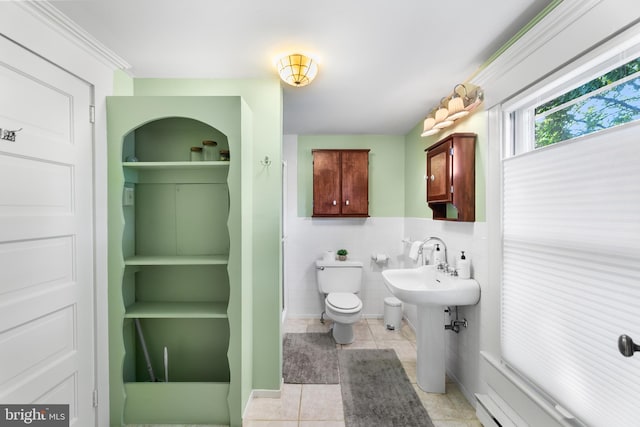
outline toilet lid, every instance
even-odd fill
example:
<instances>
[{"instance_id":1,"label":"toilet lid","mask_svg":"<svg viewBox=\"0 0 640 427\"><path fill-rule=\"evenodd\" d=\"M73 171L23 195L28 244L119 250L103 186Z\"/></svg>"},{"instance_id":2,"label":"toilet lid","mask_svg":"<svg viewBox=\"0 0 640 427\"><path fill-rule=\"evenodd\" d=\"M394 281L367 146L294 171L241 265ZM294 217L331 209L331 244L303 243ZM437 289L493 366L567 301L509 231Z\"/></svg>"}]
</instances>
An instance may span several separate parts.
<instances>
[{"instance_id":1,"label":"toilet lid","mask_svg":"<svg viewBox=\"0 0 640 427\"><path fill-rule=\"evenodd\" d=\"M330 293L327 297L327 302L336 308L345 309L347 310L356 308L360 304L360 300L355 294L349 293Z\"/></svg>"}]
</instances>

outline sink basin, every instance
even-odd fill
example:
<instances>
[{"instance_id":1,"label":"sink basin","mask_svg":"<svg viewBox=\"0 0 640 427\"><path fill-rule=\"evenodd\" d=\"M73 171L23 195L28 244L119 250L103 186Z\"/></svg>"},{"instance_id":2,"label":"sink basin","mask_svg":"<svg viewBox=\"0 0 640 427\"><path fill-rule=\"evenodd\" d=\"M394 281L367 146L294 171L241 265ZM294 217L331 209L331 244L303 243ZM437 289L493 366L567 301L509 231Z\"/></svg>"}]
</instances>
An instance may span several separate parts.
<instances>
[{"instance_id":1,"label":"sink basin","mask_svg":"<svg viewBox=\"0 0 640 427\"><path fill-rule=\"evenodd\" d=\"M449 276L438 270L432 264L422 267L407 269L390 269L382 272L385 284L392 294L405 303L416 305L418 318L416 328L417 354L417 383L422 390L432 393L446 393L445 376L445 323L444 306L454 306L473 305L479 302L480 296L480 287L477 281Z\"/></svg>"},{"instance_id":2,"label":"sink basin","mask_svg":"<svg viewBox=\"0 0 640 427\"><path fill-rule=\"evenodd\" d=\"M382 274L385 284L391 293L403 302L420 306L450 306L473 305L479 302L480 294L480 285L473 279L460 279L437 271L433 265L422 266L422 267L406 269L391 269L383 271Z\"/></svg>"}]
</instances>

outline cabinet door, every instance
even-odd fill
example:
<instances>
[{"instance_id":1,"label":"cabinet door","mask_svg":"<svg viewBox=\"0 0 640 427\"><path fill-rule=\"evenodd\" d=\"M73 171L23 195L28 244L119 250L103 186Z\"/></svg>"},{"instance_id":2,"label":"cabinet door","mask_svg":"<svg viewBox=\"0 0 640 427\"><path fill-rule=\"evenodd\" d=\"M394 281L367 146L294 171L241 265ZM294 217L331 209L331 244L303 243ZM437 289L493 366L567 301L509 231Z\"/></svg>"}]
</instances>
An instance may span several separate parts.
<instances>
[{"instance_id":1,"label":"cabinet door","mask_svg":"<svg viewBox=\"0 0 640 427\"><path fill-rule=\"evenodd\" d=\"M342 197L342 215L368 215L368 151L342 151L341 155Z\"/></svg>"},{"instance_id":2,"label":"cabinet door","mask_svg":"<svg viewBox=\"0 0 640 427\"><path fill-rule=\"evenodd\" d=\"M450 141L441 144L434 148L429 150L427 154L427 202L452 202L451 183L452 170L451 155L452 142Z\"/></svg>"},{"instance_id":3,"label":"cabinet door","mask_svg":"<svg viewBox=\"0 0 640 427\"><path fill-rule=\"evenodd\" d=\"M339 215L341 211L340 177L341 173L340 166L340 151L323 150L313 151L313 215Z\"/></svg>"}]
</instances>

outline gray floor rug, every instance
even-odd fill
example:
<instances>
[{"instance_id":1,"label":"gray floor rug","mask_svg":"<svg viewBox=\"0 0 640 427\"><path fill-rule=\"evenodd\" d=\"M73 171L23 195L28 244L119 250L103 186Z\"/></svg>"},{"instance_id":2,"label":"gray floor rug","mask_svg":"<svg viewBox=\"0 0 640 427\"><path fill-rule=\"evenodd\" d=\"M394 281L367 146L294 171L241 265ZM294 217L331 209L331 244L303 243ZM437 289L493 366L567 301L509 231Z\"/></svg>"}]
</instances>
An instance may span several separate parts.
<instances>
[{"instance_id":1,"label":"gray floor rug","mask_svg":"<svg viewBox=\"0 0 640 427\"><path fill-rule=\"evenodd\" d=\"M338 362L336 344L329 333L287 333L284 338L283 349L283 378L285 383L296 384L339 384Z\"/></svg>"},{"instance_id":2,"label":"gray floor rug","mask_svg":"<svg viewBox=\"0 0 640 427\"><path fill-rule=\"evenodd\" d=\"M434 427L433 423L418 397L394 351L390 349L380 350L344 350L339 352L340 381L344 407L345 423L346 427Z\"/></svg>"}]
</instances>

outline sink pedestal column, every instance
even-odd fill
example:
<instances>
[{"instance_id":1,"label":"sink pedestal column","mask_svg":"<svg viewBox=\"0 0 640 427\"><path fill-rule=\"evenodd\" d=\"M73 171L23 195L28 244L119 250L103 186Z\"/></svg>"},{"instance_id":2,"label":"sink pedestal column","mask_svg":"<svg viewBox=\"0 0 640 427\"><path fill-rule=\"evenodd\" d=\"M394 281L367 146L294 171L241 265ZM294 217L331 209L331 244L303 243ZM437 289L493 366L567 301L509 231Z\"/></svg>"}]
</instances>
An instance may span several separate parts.
<instances>
[{"instance_id":1,"label":"sink pedestal column","mask_svg":"<svg viewBox=\"0 0 640 427\"><path fill-rule=\"evenodd\" d=\"M418 306L417 310L418 318L418 322L416 334L417 346L417 382L419 387L426 392L435 393L445 393L445 363L444 336L445 338L443 307L435 306Z\"/></svg>"}]
</instances>

